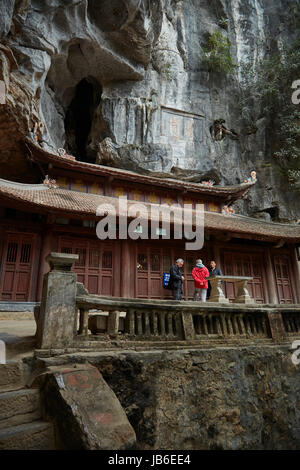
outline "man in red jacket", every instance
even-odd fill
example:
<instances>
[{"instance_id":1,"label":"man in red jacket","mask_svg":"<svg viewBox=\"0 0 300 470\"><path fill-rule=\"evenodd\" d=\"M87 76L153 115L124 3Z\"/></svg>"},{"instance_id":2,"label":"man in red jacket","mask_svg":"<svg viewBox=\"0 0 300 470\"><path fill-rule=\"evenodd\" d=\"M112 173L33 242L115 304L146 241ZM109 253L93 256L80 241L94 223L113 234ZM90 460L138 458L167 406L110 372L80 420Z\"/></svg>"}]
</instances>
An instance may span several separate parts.
<instances>
[{"instance_id":1,"label":"man in red jacket","mask_svg":"<svg viewBox=\"0 0 300 470\"><path fill-rule=\"evenodd\" d=\"M202 260L198 259L197 261L196 259L196 265L193 269L192 272L193 280L194 278L195 290L193 300L196 301L198 297L198 293L200 293L200 297L202 302L205 302L206 300L208 286L208 282L205 278L209 277L209 272L207 268L203 265Z\"/></svg>"}]
</instances>

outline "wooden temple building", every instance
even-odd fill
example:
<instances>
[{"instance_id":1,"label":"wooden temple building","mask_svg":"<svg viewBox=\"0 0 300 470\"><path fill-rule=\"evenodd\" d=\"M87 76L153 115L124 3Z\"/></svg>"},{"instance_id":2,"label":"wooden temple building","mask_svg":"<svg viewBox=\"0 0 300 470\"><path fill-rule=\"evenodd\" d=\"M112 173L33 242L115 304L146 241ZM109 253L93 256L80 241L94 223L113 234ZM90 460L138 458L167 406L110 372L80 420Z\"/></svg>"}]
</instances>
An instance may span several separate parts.
<instances>
[{"instance_id":1,"label":"wooden temple building","mask_svg":"<svg viewBox=\"0 0 300 470\"><path fill-rule=\"evenodd\" d=\"M170 292L162 288L162 275L178 257L184 258L184 299L191 299L193 294L193 283L191 272L197 258L201 258L207 266L213 258L225 275L250 276L254 279L248 283L250 293L257 303L282 304L300 304L300 287L298 262L300 239L300 225L274 223L239 215L226 215L222 213L222 207L244 197L251 188L252 182L229 187L207 186L202 184L138 174L130 171L81 162L47 152L27 139L24 148L32 163L40 172L42 181L46 175L56 180L57 188L50 188L44 184L32 184L0 180L0 253L0 301L13 302L35 302L41 299L43 275L50 269L45 259L50 251L78 254L79 258L74 268L78 281L83 283L90 293L118 297L161 299L170 297ZM185 251L185 240L144 239L132 240L99 240L96 235L96 224L99 219L96 215L97 206L104 201L115 202L119 195L126 195L128 200L156 204L205 204L205 241L202 251ZM224 287L226 298L234 299L234 283L226 282Z\"/></svg>"}]
</instances>

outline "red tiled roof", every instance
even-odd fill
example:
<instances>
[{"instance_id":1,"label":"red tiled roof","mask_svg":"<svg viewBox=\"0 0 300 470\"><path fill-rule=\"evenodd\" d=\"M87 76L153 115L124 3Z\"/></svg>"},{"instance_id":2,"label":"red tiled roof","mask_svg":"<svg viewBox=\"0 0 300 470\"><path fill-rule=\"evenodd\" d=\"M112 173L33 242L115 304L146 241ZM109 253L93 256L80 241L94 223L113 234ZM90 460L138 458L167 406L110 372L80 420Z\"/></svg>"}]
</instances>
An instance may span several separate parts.
<instances>
[{"instance_id":1,"label":"red tiled roof","mask_svg":"<svg viewBox=\"0 0 300 470\"><path fill-rule=\"evenodd\" d=\"M56 166L83 173L106 176L112 176L117 179L122 179L128 181L171 189L178 189L183 191L196 192L200 194L223 197L227 199L236 200L243 197L253 185L255 183L244 183L237 185L224 187L215 185L211 187L196 183L189 182L171 178L162 178L155 176L147 175L143 175L127 170L100 165L92 164L74 160L70 160L64 157L51 153L40 147L27 138L26 144L30 150L32 159L37 161L51 163Z\"/></svg>"},{"instance_id":2,"label":"red tiled roof","mask_svg":"<svg viewBox=\"0 0 300 470\"><path fill-rule=\"evenodd\" d=\"M62 189L50 189L43 185L27 185L0 180L0 200L4 206L6 201L12 201L22 206L22 210L30 212L33 211L43 213L55 213L65 217L93 218L97 218L96 213L97 207L101 204L112 204L116 209L118 215L118 198L102 196ZM252 238L271 240L283 239L292 242L300 242L300 225L272 223L259 220L248 217L235 215L230 216L212 212L205 212L205 229L221 232L242 233ZM143 203L149 209L152 205L148 203ZM134 201L128 201L129 205L137 203ZM195 210L193 214L195 218Z\"/></svg>"}]
</instances>

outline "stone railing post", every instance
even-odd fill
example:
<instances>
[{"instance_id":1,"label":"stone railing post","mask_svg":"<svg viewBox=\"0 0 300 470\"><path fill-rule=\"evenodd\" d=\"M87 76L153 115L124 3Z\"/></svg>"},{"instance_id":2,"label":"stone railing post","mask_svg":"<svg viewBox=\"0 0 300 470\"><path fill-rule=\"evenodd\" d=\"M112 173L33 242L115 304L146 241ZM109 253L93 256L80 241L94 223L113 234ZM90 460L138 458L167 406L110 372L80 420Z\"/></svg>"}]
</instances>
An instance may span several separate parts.
<instances>
[{"instance_id":1,"label":"stone railing post","mask_svg":"<svg viewBox=\"0 0 300 470\"><path fill-rule=\"evenodd\" d=\"M109 313L107 325L107 332L110 336L114 337L118 335L119 326L119 322L120 312L116 310L112 310L114 311L109 311Z\"/></svg>"},{"instance_id":2,"label":"stone railing post","mask_svg":"<svg viewBox=\"0 0 300 470\"><path fill-rule=\"evenodd\" d=\"M211 292L210 297L207 302L227 303L229 303L229 301L225 296L221 287L222 279L217 276L215 277L210 277L208 278L211 284Z\"/></svg>"},{"instance_id":3,"label":"stone railing post","mask_svg":"<svg viewBox=\"0 0 300 470\"><path fill-rule=\"evenodd\" d=\"M181 314L182 318L182 322L184 339L187 340L194 340L195 338L195 333L192 313L186 311L182 311Z\"/></svg>"},{"instance_id":4,"label":"stone railing post","mask_svg":"<svg viewBox=\"0 0 300 470\"><path fill-rule=\"evenodd\" d=\"M248 279L245 279L240 281L236 281L237 291L236 298L232 301L235 303L252 304L256 303L255 302L253 298L252 299L248 291L247 285Z\"/></svg>"},{"instance_id":5,"label":"stone railing post","mask_svg":"<svg viewBox=\"0 0 300 470\"><path fill-rule=\"evenodd\" d=\"M88 335L88 325L89 315L89 311L88 309L80 308L79 310L80 314L79 321L79 329L78 334L80 335L84 335L84 336Z\"/></svg>"},{"instance_id":6,"label":"stone railing post","mask_svg":"<svg viewBox=\"0 0 300 470\"><path fill-rule=\"evenodd\" d=\"M271 335L274 342L280 342L286 339L286 335L283 322L282 313L278 310L274 310L272 311L268 311L267 313L267 317L269 325Z\"/></svg>"},{"instance_id":7,"label":"stone railing post","mask_svg":"<svg viewBox=\"0 0 300 470\"><path fill-rule=\"evenodd\" d=\"M51 252L46 259L50 266L50 271L44 275L42 296L40 313L37 324L37 348L42 349L57 349L71 346L76 332L77 309L76 308L76 274L70 270L79 257L78 255Z\"/></svg>"}]
</instances>

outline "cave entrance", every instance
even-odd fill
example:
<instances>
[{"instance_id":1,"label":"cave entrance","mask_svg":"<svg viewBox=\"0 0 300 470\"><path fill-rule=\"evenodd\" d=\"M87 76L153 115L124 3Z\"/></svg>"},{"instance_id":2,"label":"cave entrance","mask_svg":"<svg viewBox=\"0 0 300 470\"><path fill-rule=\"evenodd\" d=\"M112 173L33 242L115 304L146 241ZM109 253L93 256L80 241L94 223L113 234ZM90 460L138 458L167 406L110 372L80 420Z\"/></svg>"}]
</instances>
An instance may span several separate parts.
<instances>
[{"instance_id":1,"label":"cave entrance","mask_svg":"<svg viewBox=\"0 0 300 470\"><path fill-rule=\"evenodd\" d=\"M96 109L100 104L102 92L102 87L94 78L85 78L80 81L76 87L74 96L68 108L65 120L66 148L67 152L75 156L78 160L91 163L95 163L95 154L87 148L91 140L91 133L94 115Z\"/></svg>"}]
</instances>

